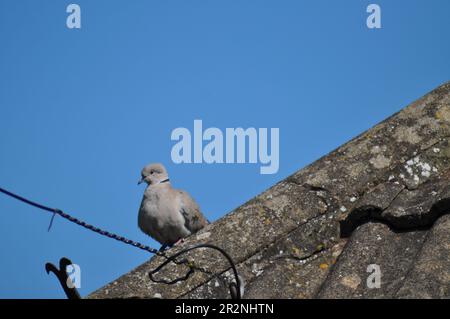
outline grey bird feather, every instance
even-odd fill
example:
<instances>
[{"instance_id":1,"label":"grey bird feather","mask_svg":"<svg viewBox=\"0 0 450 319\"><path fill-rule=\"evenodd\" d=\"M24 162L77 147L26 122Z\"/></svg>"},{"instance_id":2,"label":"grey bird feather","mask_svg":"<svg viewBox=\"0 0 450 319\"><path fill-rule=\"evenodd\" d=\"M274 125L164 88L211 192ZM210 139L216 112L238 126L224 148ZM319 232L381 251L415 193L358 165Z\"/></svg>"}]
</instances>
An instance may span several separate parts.
<instances>
[{"instance_id":1,"label":"grey bird feather","mask_svg":"<svg viewBox=\"0 0 450 319\"><path fill-rule=\"evenodd\" d=\"M167 171L162 164L157 163L148 165L142 170L140 183L144 182L148 184L143 197L139 211L138 218L138 226L142 231L156 240L164 246L174 244L186 237L197 232L208 224L207 219L202 214L198 205L192 197L184 191L172 188Z\"/></svg>"}]
</instances>

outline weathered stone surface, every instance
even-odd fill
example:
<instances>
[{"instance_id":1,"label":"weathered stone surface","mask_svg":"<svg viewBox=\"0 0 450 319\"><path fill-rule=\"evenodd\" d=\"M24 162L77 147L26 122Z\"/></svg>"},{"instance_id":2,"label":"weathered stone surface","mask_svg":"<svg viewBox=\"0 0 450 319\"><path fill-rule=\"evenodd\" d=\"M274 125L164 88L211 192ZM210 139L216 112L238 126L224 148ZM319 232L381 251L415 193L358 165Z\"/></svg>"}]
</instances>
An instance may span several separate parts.
<instances>
[{"instance_id":1,"label":"weathered stone surface","mask_svg":"<svg viewBox=\"0 0 450 319\"><path fill-rule=\"evenodd\" d=\"M303 262L294 258L283 258L270 264L265 270L265 275L251 282L247 287L245 298L280 298L284 299L295 298L310 298L314 297L342 249L341 245L336 245L324 251L318 255L311 258Z\"/></svg>"},{"instance_id":2,"label":"weathered stone surface","mask_svg":"<svg viewBox=\"0 0 450 319\"><path fill-rule=\"evenodd\" d=\"M361 226L354 232L332 272L325 282L317 297L324 298L393 298L398 290L411 266L415 262L415 258L425 240L427 231L415 231L398 233L392 232L386 224L369 222ZM373 264L380 266L381 280L380 289L367 287L367 280L373 271L367 267Z\"/></svg>"},{"instance_id":3,"label":"weathered stone surface","mask_svg":"<svg viewBox=\"0 0 450 319\"><path fill-rule=\"evenodd\" d=\"M450 211L450 148L448 140L450 133L450 82L438 88L391 117L327 155L289 177L186 240L183 245L170 250L170 254L198 243L210 243L222 247L232 256L245 283L245 297L289 298L338 297L369 297L380 298L417 296L448 297L449 256L445 214ZM192 251L187 260L204 271L196 271L189 279L170 286L150 282L147 273L164 261L161 257L155 257L122 277L91 294L89 298L124 298L128 297L151 298L157 294L165 298L202 298L229 297L227 284L231 279L228 263L217 253L204 249ZM367 272L367 263L379 262L383 273L383 287L375 290L364 289ZM162 278L173 279L184 275L188 267L171 264L159 274ZM436 268L437 274L420 272L426 267ZM420 285L414 285L414 278L421 279L422 291L418 292Z\"/></svg>"},{"instance_id":4,"label":"weathered stone surface","mask_svg":"<svg viewBox=\"0 0 450 319\"><path fill-rule=\"evenodd\" d=\"M289 292L304 285L303 281L299 279L298 269L303 269L304 266L317 259L323 260L317 265L303 270L306 271L317 270L318 274L326 275L330 267L337 257L336 251L340 252L339 237L339 224L333 219L333 215L322 215L300 226L295 230L267 247L257 254L238 265L238 270L245 283L245 298L257 297L268 298L268 294L279 291L272 288L280 284L277 276L268 275L283 268L283 275L292 285L291 290L286 289L283 293L287 299ZM210 296L225 298L229 297L228 286L231 276L231 272L227 272L225 276L213 279L206 284L192 291L184 297L191 298L202 298ZM308 287L317 289L321 282L318 276L308 281ZM326 268L320 268L319 265L326 263ZM314 279L316 280L316 286L312 285Z\"/></svg>"},{"instance_id":5,"label":"weathered stone surface","mask_svg":"<svg viewBox=\"0 0 450 319\"><path fill-rule=\"evenodd\" d=\"M439 219L435 226L430 230L426 240L412 268L407 275L402 287L400 288L395 297L404 298L450 298L450 215L445 215Z\"/></svg>"}]
</instances>

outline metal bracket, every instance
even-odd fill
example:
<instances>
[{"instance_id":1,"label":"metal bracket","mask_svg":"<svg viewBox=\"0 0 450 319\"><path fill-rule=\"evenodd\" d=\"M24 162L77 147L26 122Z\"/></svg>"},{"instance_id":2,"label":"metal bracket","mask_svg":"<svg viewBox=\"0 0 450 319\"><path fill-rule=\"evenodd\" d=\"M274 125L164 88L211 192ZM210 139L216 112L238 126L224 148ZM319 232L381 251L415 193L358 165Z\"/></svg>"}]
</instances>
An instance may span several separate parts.
<instances>
[{"instance_id":1,"label":"metal bracket","mask_svg":"<svg viewBox=\"0 0 450 319\"><path fill-rule=\"evenodd\" d=\"M59 269L51 263L45 263L45 269L47 273L53 272L59 281L68 299L81 299L80 295L75 287L71 288L68 287L67 283L71 280L68 275L66 270L68 266L73 264L70 259L64 257L60 259L59 265Z\"/></svg>"}]
</instances>

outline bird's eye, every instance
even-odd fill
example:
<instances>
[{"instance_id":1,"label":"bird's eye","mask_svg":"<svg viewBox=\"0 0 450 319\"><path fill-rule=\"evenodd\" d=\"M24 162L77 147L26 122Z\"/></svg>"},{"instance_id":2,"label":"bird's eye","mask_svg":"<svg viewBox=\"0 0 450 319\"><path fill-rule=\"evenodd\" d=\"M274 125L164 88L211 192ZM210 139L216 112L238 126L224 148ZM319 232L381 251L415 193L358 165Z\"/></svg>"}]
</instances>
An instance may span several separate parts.
<instances>
[{"instance_id":1,"label":"bird's eye","mask_svg":"<svg viewBox=\"0 0 450 319\"><path fill-rule=\"evenodd\" d=\"M151 171L150 174L153 175L154 171Z\"/></svg>"}]
</instances>

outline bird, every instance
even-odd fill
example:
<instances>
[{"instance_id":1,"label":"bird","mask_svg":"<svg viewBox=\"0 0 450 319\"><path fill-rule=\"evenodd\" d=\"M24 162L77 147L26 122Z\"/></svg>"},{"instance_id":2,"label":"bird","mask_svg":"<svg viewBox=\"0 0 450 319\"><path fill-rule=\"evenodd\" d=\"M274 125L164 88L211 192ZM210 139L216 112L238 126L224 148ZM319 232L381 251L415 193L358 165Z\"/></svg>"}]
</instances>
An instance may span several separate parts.
<instances>
[{"instance_id":1,"label":"bird","mask_svg":"<svg viewBox=\"0 0 450 319\"><path fill-rule=\"evenodd\" d=\"M140 206L138 216L138 227L145 233L157 241L162 245L160 251L177 244L190 235L195 233L206 226L209 222L201 212L199 206L193 198L186 192L182 190L174 189L171 184L167 171L161 163L153 163L145 166L141 172L141 178L137 184L146 183L147 185Z\"/></svg>"}]
</instances>

